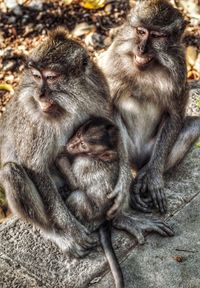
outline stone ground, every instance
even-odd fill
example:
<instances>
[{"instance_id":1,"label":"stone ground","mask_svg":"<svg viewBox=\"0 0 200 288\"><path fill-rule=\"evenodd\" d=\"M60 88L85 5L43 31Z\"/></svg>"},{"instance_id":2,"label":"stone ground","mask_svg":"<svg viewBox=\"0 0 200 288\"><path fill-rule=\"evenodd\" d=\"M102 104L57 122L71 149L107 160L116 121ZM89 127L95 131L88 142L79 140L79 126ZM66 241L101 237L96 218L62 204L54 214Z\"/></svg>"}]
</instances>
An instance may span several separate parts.
<instances>
[{"instance_id":1,"label":"stone ground","mask_svg":"<svg viewBox=\"0 0 200 288\"><path fill-rule=\"evenodd\" d=\"M169 211L166 217L173 226L175 231L175 236L171 238L163 238L157 235L148 235L146 242L143 246L139 246L133 238L123 232L113 231L113 239L114 247L121 262L121 266L125 277L125 288L179 288L200 288L200 275L199 271L200 263L200 189L200 148L194 147L182 164L166 176L166 193L169 200ZM34 229L31 225L26 224L19 220L12 218L0 226L0 287L5 288L48 288L52 287L59 288L82 288L86 287L99 288L114 288L113 281L103 253L100 248L89 256L82 260L69 259L67 256L62 254L56 246L43 238L38 230Z\"/></svg>"}]
</instances>

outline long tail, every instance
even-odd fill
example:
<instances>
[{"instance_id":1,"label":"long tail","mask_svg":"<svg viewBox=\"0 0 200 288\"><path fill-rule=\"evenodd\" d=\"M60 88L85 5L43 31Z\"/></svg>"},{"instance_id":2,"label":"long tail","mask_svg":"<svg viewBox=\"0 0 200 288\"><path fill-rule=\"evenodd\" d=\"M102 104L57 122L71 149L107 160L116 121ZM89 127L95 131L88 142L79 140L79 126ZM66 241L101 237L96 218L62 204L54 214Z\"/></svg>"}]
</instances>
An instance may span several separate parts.
<instances>
[{"instance_id":1,"label":"long tail","mask_svg":"<svg viewBox=\"0 0 200 288\"><path fill-rule=\"evenodd\" d=\"M112 273L114 278L116 288L124 288L124 281L122 271L120 267L119 263L112 246L111 237L111 224L109 221L105 221L100 227L99 230L99 234L100 242L104 251L110 267Z\"/></svg>"}]
</instances>

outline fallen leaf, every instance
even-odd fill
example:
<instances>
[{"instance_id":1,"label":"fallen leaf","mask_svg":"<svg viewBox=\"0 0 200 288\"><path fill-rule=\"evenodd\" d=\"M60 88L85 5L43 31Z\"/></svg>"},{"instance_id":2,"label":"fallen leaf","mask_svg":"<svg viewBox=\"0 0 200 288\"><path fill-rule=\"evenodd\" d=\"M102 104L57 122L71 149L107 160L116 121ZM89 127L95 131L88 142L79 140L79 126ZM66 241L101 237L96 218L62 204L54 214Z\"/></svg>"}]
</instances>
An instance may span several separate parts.
<instances>
[{"instance_id":1,"label":"fallen leaf","mask_svg":"<svg viewBox=\"0 0 200 288\"><path fill-rule=\"evenodd\" d=\"M108 0L82 0L81 2L80 0L80 5L84 7L84 8L91 9L98 9L104 7L107 1Z\"/></svg>"},{"instance_id":2,"label":"fallen leaf","mask_svg":"<svg viewBox=\"0 0 200 288\"><path fill-rule=\"evenodd\" d=\"M11 85L4 83L5 84L0 84L0 90L6 90L12 93L14 93L14 91Z\"/></svg>"},{"instance_id":3,"label":"fallen leaf","mask_svg":"<svg viewBox=\"0 0 200 288\"><path fill-rule=\"evenodd\" d=\"M198 53L197 52L197 48L193 46L189 46L188 48L187 46L186 53L186 57L187 63L191 65L192 66L194 66L195 63L197 58Z\"/></svg>"}]
</instances>

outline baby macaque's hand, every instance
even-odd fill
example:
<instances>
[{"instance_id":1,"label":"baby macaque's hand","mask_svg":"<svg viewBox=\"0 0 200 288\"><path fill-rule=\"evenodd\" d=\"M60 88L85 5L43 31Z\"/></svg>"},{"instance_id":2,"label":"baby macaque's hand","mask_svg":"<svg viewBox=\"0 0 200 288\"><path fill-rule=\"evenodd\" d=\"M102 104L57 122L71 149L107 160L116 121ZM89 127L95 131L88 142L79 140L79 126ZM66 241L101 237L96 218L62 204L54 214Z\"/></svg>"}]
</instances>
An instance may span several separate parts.
<instances>
[{"instance_id":1,"label":"baby macaque's hand","mask_svg":"<svg viewBox=\"0 0 200 288\"><path fill-rule=\"evenodd\" d=\"M126 198L126 193L127 193L126 189L123 189L123 186L121 184L117 184L114 190L114 191L107 195L108 199L113 199L113 203L112 207L108 210L107 215L107 219L110 220L112 219L121 212L123 206Z\"/></svg>"}]
</instances>

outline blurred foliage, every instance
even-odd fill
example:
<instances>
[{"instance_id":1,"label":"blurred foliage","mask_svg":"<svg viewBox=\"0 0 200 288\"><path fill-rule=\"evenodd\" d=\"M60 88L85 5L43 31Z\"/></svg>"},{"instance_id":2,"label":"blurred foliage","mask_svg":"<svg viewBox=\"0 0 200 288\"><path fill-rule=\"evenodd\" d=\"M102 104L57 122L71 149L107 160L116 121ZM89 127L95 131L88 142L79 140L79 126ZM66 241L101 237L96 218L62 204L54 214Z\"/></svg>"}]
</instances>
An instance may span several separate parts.
<instances>
[{"instance_id":1,"label":"blurred foliage","mask_svg":"<svg viewBox=\"0 0 200 288\"><path fill-rule=\"evenodd\" d=\"M77 3L84 7L84 8L89 9L98 9L104 7L107 1L108 0L64 0L64 2L68 5L72 3Z\"/></svg>"}]
</instances>

